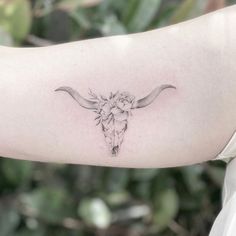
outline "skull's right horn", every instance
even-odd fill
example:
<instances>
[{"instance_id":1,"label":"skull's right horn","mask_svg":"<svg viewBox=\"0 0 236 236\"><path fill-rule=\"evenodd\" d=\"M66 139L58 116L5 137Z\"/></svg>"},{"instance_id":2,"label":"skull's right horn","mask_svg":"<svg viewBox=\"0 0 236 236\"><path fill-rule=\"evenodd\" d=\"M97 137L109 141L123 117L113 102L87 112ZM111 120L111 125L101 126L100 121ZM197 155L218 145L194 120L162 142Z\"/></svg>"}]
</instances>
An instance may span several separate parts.
<instances>
[{"instance_id":1,"label":"skull's right horn","mask_svg":"<svg viewBox=\"0 0 236 236\"><path fill-rule=\"evenodd\" d=\"M97 109L97 102L89 100L84 98L75 90L70 87L60 87L54 91L63 91L69 93L79 104L81 106L87 109Z\"/></svg>"},{"instance_id":2,"label":"skull's right horn","mask_svg":"<svg viewBox=\"0 0 236 236\"><path fill-rule=\"evenodd\" d=\"M150 94L143 98L138 100L133 104L132 109L139 108L141 108L147 106L153 102L163 90L168 88L172 88L176 89L176 87L171 85L165 84L155 88Z\"/></svg>"}]
</instances>

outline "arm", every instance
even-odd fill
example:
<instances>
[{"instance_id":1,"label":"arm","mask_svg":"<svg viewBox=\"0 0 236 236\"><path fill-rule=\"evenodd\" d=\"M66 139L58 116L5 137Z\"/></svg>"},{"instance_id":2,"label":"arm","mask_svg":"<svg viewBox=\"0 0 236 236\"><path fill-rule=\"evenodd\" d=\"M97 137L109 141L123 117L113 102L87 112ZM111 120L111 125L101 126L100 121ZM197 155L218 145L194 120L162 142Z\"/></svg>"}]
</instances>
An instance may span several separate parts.
<instances>
[{"instance_id":1,"label":"arm","mask_svg":"<svg viewBox=\"0 0 236 236\"><path fill-rule=\"evenodd\" d=\"M84 41L42 48L28 49L4 49L5 53L0 59L0 102L1 106L0 127L0 156L41 161L73 163L95 165L131 167L162 167L183 165L201 162L214 158L224 147L235 129L236 115L235 108L236 95L235 64L236 54L235 7L230 7L187 22L161 29L139 34L111 37ZM69 87L78 92L83 98L90 99L88 92L90 88L94 94L108 96L110 92L127 91L137 99L144 97L157 87L167 84L177 88L166 88L147 106L137 109L131 109L132 114L128 119L128 127L124 134L124 138L117 156L111 158L111 151L105 139L101 124L96 126L94 109L85 109L68 91L60 87Z\"/></svg>"}]
</instances>

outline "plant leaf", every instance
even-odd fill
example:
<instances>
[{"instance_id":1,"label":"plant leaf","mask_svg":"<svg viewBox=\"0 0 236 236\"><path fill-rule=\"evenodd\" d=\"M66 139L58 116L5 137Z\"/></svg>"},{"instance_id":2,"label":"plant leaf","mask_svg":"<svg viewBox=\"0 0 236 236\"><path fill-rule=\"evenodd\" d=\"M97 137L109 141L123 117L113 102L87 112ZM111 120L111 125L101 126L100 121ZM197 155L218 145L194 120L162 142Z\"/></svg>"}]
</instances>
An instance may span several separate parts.
<instances>
[{"instance_id":1,"label":"plant leaf","mask_svg":"<svg viewBox=\"0 0 236 236\"><path fill-rule=\"evenodd\" d=\"M111 221L111 213L104 201L99 198L95 198L93 199L86 199L80 202L79 208L78 211L79 214L87 224L95 226L98 228L102 228L100 229L106 228L110 225Z\"/></svg>"},{"instance_id":2,"label":"plant leaf","mask_svg":"<svg viewBox=\"0 0 236 236\"><path fill-rule=\"evenodd\" d=\"M16 41L17 42L24 40L27 35L28 34L31 27L31 9L30 4L28 0L16 0L12 1L2 0L0 4L0 26L12 36Z\"/></svg>"}]
</instances>

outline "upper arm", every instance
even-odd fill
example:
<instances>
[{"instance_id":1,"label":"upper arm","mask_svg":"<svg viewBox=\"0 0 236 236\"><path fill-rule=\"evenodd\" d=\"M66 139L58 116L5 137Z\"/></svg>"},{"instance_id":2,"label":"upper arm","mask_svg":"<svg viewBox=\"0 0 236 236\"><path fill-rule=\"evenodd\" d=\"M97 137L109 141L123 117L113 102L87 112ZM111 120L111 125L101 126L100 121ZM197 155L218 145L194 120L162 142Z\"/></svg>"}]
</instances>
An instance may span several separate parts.
<instances>
[{"instance_id":1,"label":"upper arm","mask_svg":"<svg viewBox=\"0 0 236 236\"><path fill-rule=\"evenodd\" d=\"M234 58L231 51L226 48L226 54L211 45L211 41L208 37L208 29L200 18L195 21L170 27L163 30L134 35L123 36L92 40L38 49L21 49L2 60L0 73L1 77L0 94L1 113L0 122L0 154L4 156L34 160L99 165L134 167L164 167L196 163L214 158L224 146L234 131L236 114L233 108L236 100L235 69L231 62ZM139 109L133 109L124 122L124 116L118 116L120 123L111 118L113 124L109 130L101 121L96 127L96 112L83 106L66 92L54 92L59 87L70 87L76 90L86 99L90 99L89 88L96 94L109 98L111 93L126 91L137 99L143 98L155 88L164 84L174 85L177 89L164 89L151 104ZM119 135L123 135L119 153L116 157L111 157L110 143L119 139ZM109 135L115 139L109 141ZM107 110L114 115L110 110L109 104Z\"/></svg>"}]
</instances>

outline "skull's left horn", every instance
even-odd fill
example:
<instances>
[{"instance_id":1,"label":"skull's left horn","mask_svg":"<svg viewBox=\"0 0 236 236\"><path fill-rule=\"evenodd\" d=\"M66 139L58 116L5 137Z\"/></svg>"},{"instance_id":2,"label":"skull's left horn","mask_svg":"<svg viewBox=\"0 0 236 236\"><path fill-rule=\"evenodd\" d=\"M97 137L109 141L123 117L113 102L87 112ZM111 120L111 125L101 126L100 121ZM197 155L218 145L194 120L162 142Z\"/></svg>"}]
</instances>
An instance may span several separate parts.
<instances>
[{"instance_id":1,"label":"skull's left horn","mask_svg":"<svg viewBox=\"0 0 236 236\"><path fill-rule=\"evenodd\" d=\"M97 102L92 101L84 98L75 90L70 87L60 87L54 91L63 91L69 93L79 104L81 106L87 109L97 109Z\"/></svg>"},{"instance_id":2,"label":"skull's left horn","mask_svg":"<svg viewBox=\"0 0 236 236\"><path fill-rule=\"evenodd\" d=\"M141 108L147 106L153 102L163 90L168 88L172 88L176 89L176 87L171 85L165 84L155 88L150 94L143 98L138 100L133 104L132 109L139 108Z\"/></svg>"}]
</instances>

